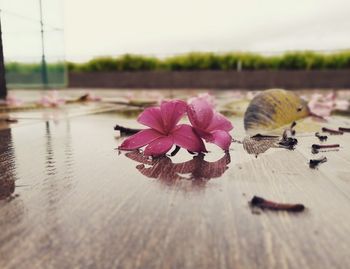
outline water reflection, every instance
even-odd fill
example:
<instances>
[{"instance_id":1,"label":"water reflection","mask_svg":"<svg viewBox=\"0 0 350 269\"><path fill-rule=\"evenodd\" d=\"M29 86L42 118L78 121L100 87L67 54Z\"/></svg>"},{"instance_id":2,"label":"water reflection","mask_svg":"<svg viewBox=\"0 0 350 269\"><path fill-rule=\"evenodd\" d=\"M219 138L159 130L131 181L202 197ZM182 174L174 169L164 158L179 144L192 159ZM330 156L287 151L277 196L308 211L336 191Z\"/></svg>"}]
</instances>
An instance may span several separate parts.
<instances>
[{"instance_id":1,"label":"water reflection","mask_svg":"<svg viewBox=\"0 0 350 269\"><path fill-rule=\"evenodd\" d=\"M15 189L15 181L11 179L1 179L0 182L0 200L3 200L9 197L14 193Z\"/></svg>"},{"instance_id":2,"label":"water reflection","mask_svg":"<svg viewBox=\"0 0 350 269\"><path fill-rule=\"evenodd\" d=\"M70 121L66 120L61 126L51 124L53 123L48 121L45 124L45 135L46 141L45 148L46 152L45 157L45 169L46 175L43 186L44 188L44 193L47 194L47 201L46 205L50 211L55 211L57 204L72 187L72 178L74 157L71 139L71 132Z\"/></svg>"},{"instance_id":3,"label":"water reflection","mask_svg":"<svg viewBox=\"0 0 350 269\"><path fill-rule=\"evenodd\" d=\"M54 155L52 142L52 138L50 126L50 122L48 120L45 124L45 128L46 144L46 171L48 176L55 175L56 173L56 165Z\"/></svg>"},{"instance_id":4,"label":"water reflection","mask_svg":"<svg viewBox=\"0 0 350 269\"><path fill-rule=\"evenodd\" d=\"M170 186L180 180L191 180L194 185L202 186L207 181L213 178L217 178L223 175L228 168L228 165L231 161L229 152L225 153L223 157L216 161L210 162L204 160L205 155L201 154L194 156L191 160L180 163L173 163L172 159L167 156L155 159L150 159L137 151L125 153L125 156L139 163L136 168L140 173L150 178L158 179Z\"/></svg>"},{"instance_id":5,"label":"water reflection","mask_svg":"<svg viewBox=\"0 0 350 269\"><path fill-rule=\"evenodd\" d=\"M1 233L0 234L0 241L3 245L7 242L9 234L12 230L10 228L22 222L25 211L25 208L22 199L14 194L16 186L15 184L17 179L16 171L17 169L16 162L16 158L12 135L12 130L8 128L6 129L0 130L0 199L0 207L1 211L0 226ZM17 230L17 233L19 234L23 231Z\"/></svg>"},{"instance_id":6,"label":"water reflection","mask_svg":"<svg viewBox=\"0 0 350 269\"><path fill-rule=\"evenodd\" d=\"M15 189L15 172L16 168L15 163L15 158L13 146L12 139L11 129L5 129L0 131L0 172L1 170L0 179L0 201L9 197L14 193Z\"/></svg>"}]
</instances>

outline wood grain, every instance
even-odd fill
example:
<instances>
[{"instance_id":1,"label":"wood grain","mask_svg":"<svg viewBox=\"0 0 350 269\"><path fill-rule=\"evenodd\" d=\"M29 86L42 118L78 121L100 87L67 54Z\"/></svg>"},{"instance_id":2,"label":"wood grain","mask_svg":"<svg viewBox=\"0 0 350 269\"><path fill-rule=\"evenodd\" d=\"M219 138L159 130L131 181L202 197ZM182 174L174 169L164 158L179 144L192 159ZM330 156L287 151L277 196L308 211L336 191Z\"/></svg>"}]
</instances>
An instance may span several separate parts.
<instances>
[{"instance_id":1,"label":"wood grain","mask_svg":"<svg viewBox=\"0 0 350 269\"><path fill-rule=\"evenodd\" d=\"M111 112L52 121L38 121L0 131L1 180L14 180L16 185L15 191L0 201L0 268L219 268L350 268L349 214L350 210L350 171L349 134L340 137L331 137L330 141L342 144L340 151L327 153L328 162L313 170L308 167L308 161L311 156L310 145L318 140L311 134L298 134L299 143L295 151L271 148L257 158L245 152L241 144L233 143L229 154L225 154L213 146L208 148L211 152L204 157L195 157L182 150L174 157L151 161L135 153L126 155L115 150L121 140L115 137L114 124L132 127L140 127L131 120L124 119ZM307 210L299 214L265 211L253 212L247 203L255 195L282 202L303 203ZM235 137L240 139L244 137L242 118L234 118ZM335 118L334 125L349 124L346 118Z\"/></svg>"}]
</instances>

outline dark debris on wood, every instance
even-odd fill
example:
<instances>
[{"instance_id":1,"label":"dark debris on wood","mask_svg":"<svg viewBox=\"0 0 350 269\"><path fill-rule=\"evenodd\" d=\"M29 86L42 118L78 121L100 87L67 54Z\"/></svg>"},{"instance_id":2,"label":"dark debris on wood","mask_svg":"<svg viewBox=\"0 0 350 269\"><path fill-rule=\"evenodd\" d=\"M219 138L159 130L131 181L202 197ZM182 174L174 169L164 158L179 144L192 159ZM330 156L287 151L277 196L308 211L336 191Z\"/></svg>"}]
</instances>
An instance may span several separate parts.
<instances>
[{"instance_id":1,"label":"dark debris on wood","mask_svg":"<svg viewBox=\"0 0 350 269\"><path fill-rule=\"evenodd\" d=\"M281 203L268 200L258 196L254 196L250 202L250 206L253 207L257 207L261 209L266 209L278 211L298 212L300 212L304 211L305 207L303 204L295 204Z\"/></svg>"},{"instance_id":2,"label":"dark debris on wood","mask_svg":"<svg viewBox=\"0 0 350 269\"><path fill-rule=\"evenodd\" d=\"M313 155L314 154L316 154L320 152L321 150L326 149L336 149L340 147L340 145L338 144L330 144L326 145L322 144L322 145L317 144L313 144L311 147Z\"/></svg>"},{"instance_id":3,"label":"dark debris on wood","mask_svg":"<svg viewBox=\"0 0 350 269\"><path fill-rule=\"evenodd\" d=\"M309 166L312 170L313 169L317 168L319 164L327 162L327 158L325 157L320 157L322 158L315 159L311 159L309 162Z\"/></svg>"},{"instance_id":4,"label":"dark debris on wood","mask_svg":"<svg viewBox=\"0 0 350 269\"><path fill-rule=\"evenodd\" d=\"M119 131L120 131L120 135L123 137L124 136L129 136L137 133L141 131L141 129L134 129L125 127L118 125L117 124L114 128L114 130Z\"/></svg>"},{"instance_id":5,"label":"dark debris on wood","mask_svg":"<svg viewBox=\"0 0 350 269\"><path fill-rule=\"evenodd\" d=\"M343 127L339 127L338 130L342 132L350 132L350 128Z\"/></svg>"},{"instance_id":6,"label":"dark debris on wood","mask_svg":"<svg viewBox=\"0 0 350 269\"><path fill-rule=\"evenodd\" d=\"M324 127L322 128L322 132L325 132L330 134L331 135L343 135L343 131L332 129Z\"/></svg>"},{"instance_id":7,"label":"dark debris on wood","mask_svg":"<svg viewBox=\"0 0 350 269\"><path fill-rule=\"evenodd\" d=\"M318 132L316 132L315 135L320 141L321 142L327 141L328 137L329 136L323 135L322 135Z\"/></svg>"}]
</instances>

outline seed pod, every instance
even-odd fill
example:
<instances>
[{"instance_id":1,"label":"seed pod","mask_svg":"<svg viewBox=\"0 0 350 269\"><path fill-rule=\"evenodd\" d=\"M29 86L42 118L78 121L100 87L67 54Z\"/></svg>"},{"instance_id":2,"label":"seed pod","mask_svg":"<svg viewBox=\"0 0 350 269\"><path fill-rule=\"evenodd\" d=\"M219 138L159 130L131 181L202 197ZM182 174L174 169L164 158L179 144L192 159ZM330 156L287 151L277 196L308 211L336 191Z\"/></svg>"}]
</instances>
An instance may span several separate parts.
<instances>
[{"instance_id":1,"label":"seed pod","mask_svg":"<svg viewBox=\"0 0 350 269\"><path fill-rule=\"evenodd\" d=\"M262 92L253 98L246 111L244 117L244 124L245 130L249 131L254 130L254 131L263 130L273 130L285 125L290 124L294 121L301 119L309 115L309 110L307 106L307 102L294 93L293 92L280 89L271 89Z\"/></svg>"}]
</instances>

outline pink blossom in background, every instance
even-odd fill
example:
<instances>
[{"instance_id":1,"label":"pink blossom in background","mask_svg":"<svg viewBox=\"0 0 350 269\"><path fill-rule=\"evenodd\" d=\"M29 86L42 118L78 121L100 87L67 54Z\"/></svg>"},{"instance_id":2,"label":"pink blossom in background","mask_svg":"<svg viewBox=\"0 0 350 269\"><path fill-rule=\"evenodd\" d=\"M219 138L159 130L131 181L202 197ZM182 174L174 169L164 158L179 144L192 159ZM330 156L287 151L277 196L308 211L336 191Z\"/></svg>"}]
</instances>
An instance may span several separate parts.
<instances>
[{"instance_id":1,"label":"pink blossom in background","mask_svg":"<svg viewBox=\"0 0 350 269\"><path fill-rule=\"evenodd\" d=\"M185 114L187 110L187 105L185 102L178 100L173 100L171 101L163 101L159 107L153 107L145 109L138 117L138 122L151 128L143 130L136 134L126 139L118 148L121 150L135 150L146 146L144 154L148 156L159 156L163 155L171 149L173 144L193 152L205 152L206 149L202 140L194 131L190 125L182 124L177 125L178 123Z\"/></svg>"},{"instance_id":2,"label":"pink blossom in background","mask_svg":"<svg viewBox=\"0 0 350 269\"><path fill-rule=\"evenodd\" d=\"M23 101L15 96L16 95L10 94L8 94L5 101L6 105L11 106L21 106L23 103Z\"/></svg>"},{"instance_id":3,"label":"pink blossom in background","mask_svg":"<svg viewBox=\"0 0 350 269\"><path fill-rule=\"evenodd\" d=\"M164 96L162 93L155 91L150 91L134 92L130 91L125 94L125 99L130 102L132 101L139 100L145 100L154 101L160 104L163 99L164 101Z\"/></svg>"},{"instance_id":4,"label":"pink blossom in background","mask_svg":"<svg viewBox=\"0 0 350 269\"><path fill-rule=\"evenodd\" d=\"M312 114L322 117L325 117L330 116L332 110L334 105L334 101L328 96L325 97L320 94L313 94L311 97L311 99L308 104L309 109Z\"/></svg>"},{"instance_id":5,"label":"pink blossom in background","mask_svg":"<svg viewBox=\"0 0 350 269\"><path fill-rule=\"evenodd\" d=\"M331 112L336 109L343 110L347 110L349 107L349 101L347 100L338 100L336 99L336 95L333 91L332 93L328 94L325 96L322 95L317 93L312 95L310 100L308 104L309 109L312 114L321 117L326 117L330 116Z\"/></svg>"},{"instance_id":6,"label":"pink blossom in background","mask_svg":"<svg viewBox=\"0 0 350 269\"><path fill-rule=\"evenodd\" d=\"M204 100L206 100L206 101L214 110L215 104L215 96L212 95L208 93L201 93L196 96L189 99L188 98L188 103L192 103L194 101L198 98L200 98Z\"/></svg>"},{"instance_id":7,"label":"pink blossom in background","mask_svg":"<svg viewBox=\"0 0 350 269\"><path fill-rule=\"evenodd\" d=\"M217 145L227 151L232 141L232 138L229 133L233 128L232 124L226 117L219 113L215 111L213 105L209 102L207 98L202 96L190 100L187 111L189 119L197 134L208 142L213 143Z\"/></svg>"},{"instance_id":8,"label":"pink blossom in background","mask_svg":"<svg viewBox=\"0 0 350 269\"><path fill-rule=\"evenodd\" d=\"M62 105L66 102L64 98L59 97L59 95L57 91L52 91L47 94L43 96L39 102L39 104L44 106L45 107L58 107Z\"/></svg>"},{"instance_id":9,"label":"pink blossom in background","mask_svg":"<svg viewBox=\"0 0 350 269\"><path fill-rule=\"evenodd\" d=\"M335 103L335 109L338 110L342 110L344 111L349 109L350 104L348 100L336 100Z\"/></svg>"}]
</instances>

